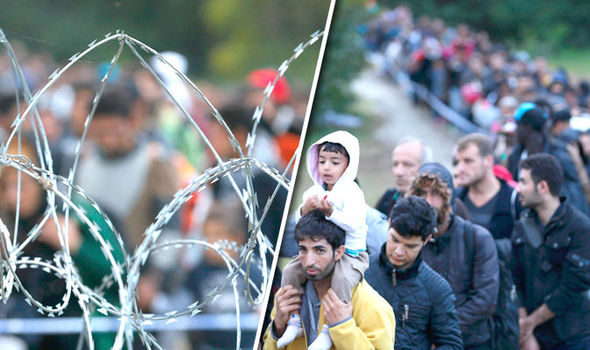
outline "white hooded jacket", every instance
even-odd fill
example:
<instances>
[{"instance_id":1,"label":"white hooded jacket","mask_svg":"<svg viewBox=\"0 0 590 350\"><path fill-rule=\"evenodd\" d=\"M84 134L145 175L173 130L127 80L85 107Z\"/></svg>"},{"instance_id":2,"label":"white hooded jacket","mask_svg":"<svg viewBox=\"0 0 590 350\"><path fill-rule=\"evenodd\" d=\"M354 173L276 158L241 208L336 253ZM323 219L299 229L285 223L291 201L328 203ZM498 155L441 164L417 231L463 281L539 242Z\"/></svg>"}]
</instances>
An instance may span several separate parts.
<instances>
[{"instance_id":1,"label":"white hooded jacket","mask_svg":"<svg viewBox=\"0 0 590 350\"><path fill-rule=\"evenodd\" d=\"M314 183L312 187L305 191L303 195L303 202L315 195L326 198L333 205L333 214L326 218L333 222L346 232L346 248L348 254L355 256L361 251L366 251L367 226L365 222L366 218L366 206L363 192L355 181L359 165L360 149L358 139L347 131L336 131L323 137L312 145L307 152L307 169ZM324 183L319 174L319 145L325 142L338 143L345 148L349 156L349 163L342 175L336 182L330 191L324 190ZM301 206L297 212L297 221L300 219Z\"/></svg>"}]
</instances>

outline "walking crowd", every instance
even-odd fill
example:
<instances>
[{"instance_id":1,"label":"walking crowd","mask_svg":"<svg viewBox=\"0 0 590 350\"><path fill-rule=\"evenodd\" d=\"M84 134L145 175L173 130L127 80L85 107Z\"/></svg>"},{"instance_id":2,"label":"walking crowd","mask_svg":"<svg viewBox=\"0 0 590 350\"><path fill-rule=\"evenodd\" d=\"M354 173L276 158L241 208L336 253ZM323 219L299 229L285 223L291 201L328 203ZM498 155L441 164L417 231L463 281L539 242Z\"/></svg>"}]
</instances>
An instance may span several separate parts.
<instances>
[{"instance_id":1,"label":"walking crowd","mask_svg":"<svg viewBox=\"0 0 590 350\"><path fill-rule=\"evenodd\" d=\"M275 278L277 289L263 333L263 349L282 349L590 349L590 243L588 141L588 84L583 82L575 89L563 69L551 74L543 57L531 60L522 52L510 55L506 47L492 44L485 32L473 33L464 25L448 29L442 20L422 17L414 23L410 9L403 6L385 12L363 29L368 49L381 54L384 71L396 72L400 69L465 118L477 124L488 133L469 133L458 140L453 150L451 170L432 158L432 144L409 136L397 142L392 154L393 188L383 188L383 196L375 203L365 203L357 177L360 144L353 135L341 130L327 135L309 147L305 164L314 185L304 193L302 204L290 219L282 240L281 255L294 258ZM293 264L302 272L293 278Z\"/></svg>"},{"instance_id":2,"label":"walking crowd","mask_svg":"<svg viewBox=\"0 0 590 350\"><path fill-rule=\"evenodd\" d=\"M36 106L48 139L55 174L68 178L76 157L77 144L83 135L88 115L93 112L85 142L81 145L74 182L106 213L122 237L123 247L97 210L84 197L73 194L72 201L83 209L113 250L113 256L126 275L126 262L145 238L144 233L163 207L173 199L174 194L207 169L217 165L218 161L185 117L147 70L128 64L116 65L98 103L93 104L108 65L84 61L72 67L43 95ZM225 260L213 250L194 245L179 249L153 252L142 270L137 287L137 307L144 313L163 313L185 309L196 301L203 301L224 281L229 272ZM239 197L227 176L192 194L192 197L162 230L160 242L183 239L199 239L218 246L237 262L248 235L248 224ZM47 194L34 179L9 167L2 167L0 175L0 219L20 244L26 241L29 233L38 228L42 231L38 238L26 245L22 255L51 261L62 249L54 219L45 220L49 209ZM282 78L266 103L252 156L282 172L298 147L309 91ZM249 141L253 113L263 98L263 91L279 72L271 69L259 69L251 72L243 82L219 86L204 80L196 84L217 109L243 149ZM7 146L7 154L23 154L37 167L41 165L34 141L35 126L30 112L20 130L22 135L6 145L15 118L28 107L24 102L22 84L15 81L9 57L3 54L0 58L0 143ZM208 105L187 87L175 72L154 57L149 63L180 105L203 131L221 159L225 161L240 157L226 131L214 117ZM74 212L70 211L68 234L70 254L84 284L91 289L98 287L111 272L110 264L90 229ZM225 349L235 347L236 330L203 330L181 334L168 331L156 333L161 347L173 349ZM19 280L35 300L46 306L60 305L67 288L66 281L38 268L17 269ZM24 45L14 43L29 88L34 92L43 87L44 81L56 67L56 62L48 55L30 53ZM0 336L1 348L15 342L14 349L75 349L79 335L53 335L50 331L46 334ZM239 302L234 302L234 290L229 286L221 291L216 302L203 307L202 313L234 314L237 306L242 313L256 312L243 292L237 295ZM7 303L0 305L0 319L42 317L20 291L15 291ZM261 228L271 244L276 244L287 191L281 187L271 206ZM258 218L277 185L276 181L261 169L253 167L253 188L258 197ZM183 73L188 73L189 62L179 53L166 52L161 55ZM259 288L262 282L261 259L255 257L249 269L251 282ZM96 333L94 340L96 349L111 349L115 333ZM104 292L104 298L118 306L119 297L116 283ZM239 168L231 174L238 188L246 188L246 177ZM241 335L242 346L253 346L255 329L250 328ZM72 300L64 311L64 316L81 316L81 311L76 302ZM237 291L245 290L247 282L242 275L237 275ZM57 222L62 226L65 220L59 203ZM95 311L92 316L103 316Z\"/></svg>"}]
</instances>

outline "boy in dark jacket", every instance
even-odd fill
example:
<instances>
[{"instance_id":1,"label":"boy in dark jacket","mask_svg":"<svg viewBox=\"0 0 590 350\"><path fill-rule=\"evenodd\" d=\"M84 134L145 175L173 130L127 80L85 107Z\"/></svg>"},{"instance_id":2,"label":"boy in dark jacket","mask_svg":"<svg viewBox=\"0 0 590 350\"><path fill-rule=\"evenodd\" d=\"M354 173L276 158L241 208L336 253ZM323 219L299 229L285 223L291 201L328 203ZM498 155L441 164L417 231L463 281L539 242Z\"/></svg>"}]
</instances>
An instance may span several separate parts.
<instances>
[{"instance_id":1,"label":"boy in dark jacket","mask_svg":"<svg viewBox=\"0 0 590 350\"><path fill-rule=\"evenodd\" d=\"M423 198L411 196L399 200L392 210L390 216L388 238L381 248L381 252L371 256L369 269L365 272L365 278L393 307L396 318L396 334L395 349L407 349L430 350L433 346L437 349L462 349L462 340L454 305L455 298L449 284L423 261L420 255L422 248L431 237L436 225L436 212Z\"/></svg>"}]
</instances>

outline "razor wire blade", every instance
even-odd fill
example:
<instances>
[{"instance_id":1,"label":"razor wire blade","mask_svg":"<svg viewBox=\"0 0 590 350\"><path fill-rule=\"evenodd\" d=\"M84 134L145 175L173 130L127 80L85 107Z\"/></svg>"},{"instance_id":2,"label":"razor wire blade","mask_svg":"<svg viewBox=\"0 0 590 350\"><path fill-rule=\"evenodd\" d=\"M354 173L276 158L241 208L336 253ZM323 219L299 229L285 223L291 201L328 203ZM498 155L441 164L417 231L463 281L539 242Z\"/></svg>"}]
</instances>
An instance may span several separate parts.
<instances>
[{"instance_id":1,"label":"razor wire blade","mask_svg":"<svg viewBox=\"0 0 590 350\"><path fill-rule=\"evenodd\" d=\"M72 55L64 67L56 70L50 75L47 83L33 95L27 86L24 73L8 40L0 28L0 42L8 55L16 82L21 84L23 99L16 90L16 105L26 104L24 111L15 117L10 134L0 147L0 177L4 168L18 169L20 188L21 176L29 176L41 185L45 192L48 206L41 221L28 232L25 240L19 243L17 231L11 232L0 218L0 251L1 265L0 296L5 304L15 290L23 294L28 304L46 317L59 317L74 299L82 309L83 329L81 336L90 349L94 349L93 330L90 314L95 310L106 316L118 317L119 323L113 349L121 349L126 342L129 349L136 334L147 348L161 348L156 339L146 328L154 322L172 323L187 317L193 317L202 311L204 306L214 303L223 289L232 285L236 310L236 348L240 347L241 333L239 299L236 277L241 274L246 282L244 293L251 304L260 304L266 291L269 278L267 254L274 255L275 251L260 228L270 208L270 204L281 187L288 189L290 184L287 174L297 155L297 151L283 173L251 156L256 141L257 131L265 105L278 81L301 54L323 36L323 32L317 31L305 42L298 45L291 57L279 65L277 77L263 90L263 99L252 114L253 126L248 135L244 150L218 111L197 86L157 51L140 41L120 31L90 43L84 51ZM216 160L217 164L195 177L165 205L144 233L144 240L132 255L126 252L121 234L96 202L74 183L82 146L86 138L96 108L124 48L128 48L141 64L157 82L195 131ZM97 48L109 42L118 42L118 47L94 97L82 134L75 148L75 159L67 178L53 173L53 160L46 133L37 108L40 99L71 67ZM212 250L222 258L228 270L225 280L208 293L205 299L195 301L184 310L174 310L161 314L143 314L137 306L137 287L142 268L151 254L162 249L175 249L196 246ZM223 177L229 180L240 201L249 223L248 242L242 246L226 241L210 242L194 239L160 242L161 233L172 217L195 193ZM208 107L216 121L223 127L232 146L239 153L239 158L223 161L203 131L141 54L140 50L155 57L174 72ZM103 277L102 283L93 289L85 285L69 251L67 219L71 211L86 225L109 263L110 274ZM40 269L64 281L66 292L57 305L43 305L25 289L16 272L24 269ZM23 255L23 249L41 235L41 227L52 219L54 220L61 247L51 260ZM116 243L124 253L124 263L114 258L112 244L104 239L97 224L89 218L85 209L71 200L74 194L85 199L103 219L116 238ZM254 167L260 169L276 182L274 193L266 200L261 216L257 215L257 200L252 181ZM20 152L21 127L26 120L31 121L35 148L41 165L36 166ZM249 277L250 265L254 259L258 247L256 262L262 272L262 283L258 285ZM105 298L104 291L114 285L118 293L117 306ZM245 177L245 185L241 188L232 177L233 171L242 171ZM57 223L58 202L63 203L64 226ZM19 154L8 154L8 147L13 141L18 143ZM239 252L239 258L235 259L227 253L227 249ZM252 289L257 293L257 298L252 297Z\"/></svg>"}]
</instances>

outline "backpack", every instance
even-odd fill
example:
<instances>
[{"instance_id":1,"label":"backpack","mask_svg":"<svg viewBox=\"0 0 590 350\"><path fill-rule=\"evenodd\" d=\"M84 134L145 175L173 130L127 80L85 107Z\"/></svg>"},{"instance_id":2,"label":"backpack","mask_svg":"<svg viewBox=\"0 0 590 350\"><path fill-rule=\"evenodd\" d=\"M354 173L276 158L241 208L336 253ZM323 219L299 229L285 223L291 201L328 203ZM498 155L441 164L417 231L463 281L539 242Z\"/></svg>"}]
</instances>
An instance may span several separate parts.
<instances>
[{"instance_id":1,"label":"backpack","mask_svg":"<svg viewBox=\"0 0 590 350\"><path fill-rule=\"evenodd\" d=\"M519 343L518 302L516 292L516 288L513 282L510 266L511 250L511 244L510 239L494 239L498 255L499 273L499 288L496 309L489 321L490 324L492 349L499 350L506 350L519 349ZM465 231L465 256L469 257L473 260L475 248L474 242L475 238L475 228L472 223L466 221L467 227Z\"/></svg>"}]
</instances>

